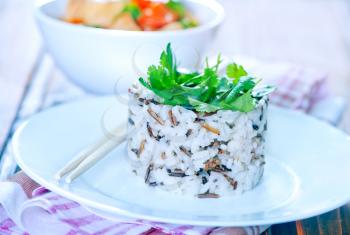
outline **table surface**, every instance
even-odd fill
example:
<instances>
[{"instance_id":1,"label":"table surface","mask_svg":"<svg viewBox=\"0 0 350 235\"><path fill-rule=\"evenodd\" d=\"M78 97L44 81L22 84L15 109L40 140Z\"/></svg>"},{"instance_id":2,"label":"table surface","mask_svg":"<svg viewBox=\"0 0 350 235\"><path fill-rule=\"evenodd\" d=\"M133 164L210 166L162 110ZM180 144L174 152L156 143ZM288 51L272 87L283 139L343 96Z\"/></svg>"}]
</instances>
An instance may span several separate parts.
<instances>
[{"instance_id":1,"label":"table surface","mask_svg":"<svg viewBox=\"0 0 350 235\"><path fill-rule=\"evenodd\" d=\"M318 67L329 72L331 90L336 95L342 96L349 102L350 74L350 6L346 1L334 0L327 1L323 0L293 0L288 1L268 0L263 1L255 0L221 0L228 14L226 21L219 33L216 41L211 50L234 54L242 54L266 60L284 60L308 66ZM32 16L33 1L25 0L0 0L0 153L0 179L4 179L13 173L15 169L9 146L13 132L22 121L38 111L57 104L86 96L84 92L67 81L61 73L55 66L51 58L46 52ZM350 209L348 204L331 212L305 220L274 225L263 234L350 234ZM350 129L350 105L346 110L338 127L349 133Z\"/></svg>"}]
</instances>

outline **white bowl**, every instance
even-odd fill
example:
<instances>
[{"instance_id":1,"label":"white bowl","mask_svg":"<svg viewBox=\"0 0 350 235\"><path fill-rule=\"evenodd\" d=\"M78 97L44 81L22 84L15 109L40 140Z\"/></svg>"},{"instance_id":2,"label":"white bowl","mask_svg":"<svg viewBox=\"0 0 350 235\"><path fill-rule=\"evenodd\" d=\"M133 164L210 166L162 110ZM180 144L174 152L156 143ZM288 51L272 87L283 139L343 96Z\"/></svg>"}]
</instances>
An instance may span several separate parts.
<instances>
[{"instance_id":1,"label":"white bowl","mask_svg":"<svg viewBox=\"0 0 350 235\"><path fill-rule=\"evenodd\" d=\"M221 5L214 0L182 0L200 22L200 26L190 29L178 31L164 31L150 32L103 29L70 24L58 19L64 15L67 0L57 0L55 1L42 1L38 2L35 15L43 36L47 49L52 55L57 65L73 82L91 92L102 94L109 94L118 91L124 92L131 83L144 74L148 65L158 62L160 52L170 41L178 59L182 65L187 67L196 66L194 62L199 62L212 41L219 26L224 18L224 11Z\"/></svg>"}]
</instances>

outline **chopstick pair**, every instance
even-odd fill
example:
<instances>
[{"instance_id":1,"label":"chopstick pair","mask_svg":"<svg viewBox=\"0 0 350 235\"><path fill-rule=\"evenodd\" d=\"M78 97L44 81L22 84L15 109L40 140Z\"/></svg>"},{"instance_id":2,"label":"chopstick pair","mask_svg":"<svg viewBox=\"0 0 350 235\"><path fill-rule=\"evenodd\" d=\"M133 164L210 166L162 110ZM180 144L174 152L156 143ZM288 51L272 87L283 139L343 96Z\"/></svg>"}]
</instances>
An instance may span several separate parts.
<instances>
[{"instance_id":1,"label":"chopstick pair","mask_svg":"<svg viewBox=\"0 0 350 235\"><path fill-rule=\"evenodd\" d=\"M125 140L127 131L126 124L122 124L124 125L119 126L113 130L113 137L104 136L95 143L79 152L76 156L55 174L55 179L60 181L66 174L65 182L69 184L70 183L93 166L110 152L114 149Z\"/></svg>"}]
</instances>

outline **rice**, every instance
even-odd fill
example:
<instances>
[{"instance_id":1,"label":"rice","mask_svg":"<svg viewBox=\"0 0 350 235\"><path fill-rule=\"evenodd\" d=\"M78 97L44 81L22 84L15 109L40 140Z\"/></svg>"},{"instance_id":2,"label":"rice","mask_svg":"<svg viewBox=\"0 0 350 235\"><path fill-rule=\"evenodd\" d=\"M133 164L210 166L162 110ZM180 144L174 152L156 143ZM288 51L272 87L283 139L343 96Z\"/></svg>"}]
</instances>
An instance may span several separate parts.
<instances>
[{"instance_id":1,"label":"rice","mask_svg":"<svg viewBox=\"0 0 350 235\"><path fill-rule=\"evenodd\" d=\"M128 137L128 156L133 170L137 176L143 177L146 184L176 193L195 195L201 198L215 198L226 195L239 194L253 188L259 183L264 171L264 151L265 133L267 128L266 113L269 100L265 97L259 100L254 110L248 113L244 113L236 111L221 110L212 114L200 114L180 106L172 106L160 104L154 94L145 89L134 86L129 91L129 118L128 127L131 133Z\"/></svg>"}]
</instances>

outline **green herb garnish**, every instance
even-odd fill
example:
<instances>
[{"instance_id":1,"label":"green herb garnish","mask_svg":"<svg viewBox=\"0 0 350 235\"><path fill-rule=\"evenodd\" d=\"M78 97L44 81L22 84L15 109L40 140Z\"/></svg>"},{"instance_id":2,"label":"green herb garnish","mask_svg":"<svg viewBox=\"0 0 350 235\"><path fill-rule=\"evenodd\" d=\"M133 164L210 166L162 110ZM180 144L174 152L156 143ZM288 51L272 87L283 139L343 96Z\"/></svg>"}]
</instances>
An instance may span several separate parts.
<instances>
[{"instance_id":1,"label":"green herb garnish","mask_svg":"<svg viewBox=\"0 0 350 235\"><path fill-rule=\"evenodd\" d=\"M183 18L179 20L181 21L179 21L182 27L185 29L196 27L198 26L198 22L192 19L190 19L185 17Z\"/></svg>"},{"instance_id":2,"label":"green herb garnish","mask_svg":"<svg viewBox=\"0 0 350 235\"><path fill-rule=\"evenodd\" d=\"M186 9L184 5L180 2L176 0L169 0L166 4L167 7L173 11L181 18L183 18L184 17L186 13Z\"/></svg>"},{"instance_id":3,"label":"green herb garnish","mask_svg":"<svg viewBox=\"0 0 350 235\"><path fill-rule=\"evenodd\" d=\"M140 17L141 13L141 9L134 3L130 3L126 4L122 11L122 13L129 13L132 17L135 21L136 20Z\"/></svg>"},{"instance_id":4,"label":"green herb garnish","mask_svg":"<svg viewBox=\"0 0 350 235\"><path fill-rule=\"evenodd\" d=\"M179 16L179 23L181 24L182 28L186 29L198 26L198 22L196 20L189 18L191 17L186 16L186 8L180 1L176 0L169 0L165 5Z\"/></svg>"},{"instance_id":5,"label":"green herb garnish","mask_svg":"<svg viewBox=\"0 0 350 235\"><path fill-rule=\"evenodd\" d=\"M256 84L261 81L249 76L243 67L234 63L227 66L226 71L226 76L220 77L218 73L219 65L222 62L219 55L215 66L209 66L208 61L202 73L181 73L177 70L177 66L175 58L172 52L171 45L168 44L165 51L161 53L159 66L153 65L148 68L148 75L147 79L139 78L139 81L143 86L152 91L159 97L161 103L169 105L179 105L192 110L199 112L211 113L220 110L229 110L245 112L252 111L255 107L258 100L262 97L274 91L275 87L267 86L255 89Z\"/></svg>"}]
</instances>

